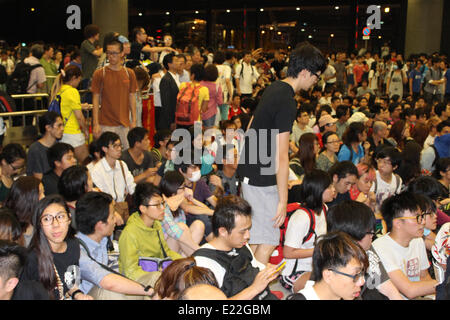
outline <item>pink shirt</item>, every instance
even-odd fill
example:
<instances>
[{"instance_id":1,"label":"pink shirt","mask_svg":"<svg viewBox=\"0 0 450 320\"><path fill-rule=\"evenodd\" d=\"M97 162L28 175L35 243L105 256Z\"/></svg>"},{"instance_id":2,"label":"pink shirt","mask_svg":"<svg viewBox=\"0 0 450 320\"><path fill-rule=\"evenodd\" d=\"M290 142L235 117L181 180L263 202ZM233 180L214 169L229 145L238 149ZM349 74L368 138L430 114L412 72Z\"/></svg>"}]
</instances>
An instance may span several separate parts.
<instances>
[{"instance_id":1,"label":"pink shirt","mask_svg":"<svg viewBox=\"0 0 450 320\"><path fill-rule=\"evenodd\" d=\"M202 114L202 120L206 120L209 119L217 113L217 106L223 104L223 100L222 91L219 85L218 84L217 86L215 82L206 81L202 81L199 83L203 86L207 87L209 91L209 97L208 110L203 113Z\"/></svg>"}]
</instances>

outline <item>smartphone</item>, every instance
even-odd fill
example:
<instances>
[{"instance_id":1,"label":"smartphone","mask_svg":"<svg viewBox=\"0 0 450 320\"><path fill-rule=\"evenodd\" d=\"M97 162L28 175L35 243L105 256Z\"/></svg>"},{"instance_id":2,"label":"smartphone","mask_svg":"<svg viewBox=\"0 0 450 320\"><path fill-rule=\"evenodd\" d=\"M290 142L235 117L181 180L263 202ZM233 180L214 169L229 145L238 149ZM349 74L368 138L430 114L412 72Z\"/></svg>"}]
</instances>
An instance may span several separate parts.
<instances>
[{"instance_id":1,"label":"smartphone","mask_svg":"<svg viewBox=\"0 0 450 320\"><path fill-rule=\"evenodd\" d=\"M284 259L281 263L280 261L280 264L278 264L276 269L272 274L272 275L277 273L282 270L285 266L286 262Z\"/></svg>"}]
</instances>

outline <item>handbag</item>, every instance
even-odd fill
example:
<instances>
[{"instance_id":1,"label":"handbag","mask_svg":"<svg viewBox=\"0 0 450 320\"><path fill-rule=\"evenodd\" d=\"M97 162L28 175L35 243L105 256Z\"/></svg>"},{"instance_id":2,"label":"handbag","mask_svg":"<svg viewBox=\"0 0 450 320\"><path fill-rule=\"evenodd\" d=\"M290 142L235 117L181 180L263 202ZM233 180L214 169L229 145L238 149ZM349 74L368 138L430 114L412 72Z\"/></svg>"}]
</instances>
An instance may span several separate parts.
<instances>
[{"instance_id":1,"label":"handbag","mask_svg":"<svg viewBox=\"0 0 450 320\"><path fill-rule=\"evenodd\" d=\"M129 191L126 183L126 179L122 162L119 159L119 162L124 180L125 184L126 192L125 197L125 201L119 202L115 202L115 210L120 214L124 221L125 224L129 217L130 208L134 207L133 206L133 200L132 196Z\"/></svg>"},{"instance_id":2,"label":"handbag","mask_svg":"<svg viewBox=\"0 0 450 320\"><path fill-rule=\"evenodd\" d=\"M170 257L168 257L162 243L159 233L159 231L157 231L157 233L161 249L163 253L164 257L165 258L147 257L139 257L138 265L145 271L148 272L162 271L170 265L173 261Z\"/></svg>"}]
</instances>

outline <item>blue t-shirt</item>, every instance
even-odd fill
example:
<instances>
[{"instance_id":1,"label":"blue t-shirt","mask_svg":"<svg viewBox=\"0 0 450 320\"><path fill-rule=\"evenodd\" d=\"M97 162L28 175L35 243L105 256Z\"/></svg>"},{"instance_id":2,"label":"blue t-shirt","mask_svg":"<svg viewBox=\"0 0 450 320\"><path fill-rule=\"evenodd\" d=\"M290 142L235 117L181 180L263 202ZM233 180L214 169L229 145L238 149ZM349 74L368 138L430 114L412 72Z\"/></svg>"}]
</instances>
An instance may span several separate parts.
<instances>
[{"instance_id":1,"label":"blue t-shirt","mask_svg":"<svg viewBox=\"0 0 450 320\"><path fill-rule=\"evenodd\" d=\"M358 145L358 150L357 154L353 149L353 153L344 143L341 148L338 154L338 160L339 162L346 161L350 161L350 156L351 158L351 162L356 165L364 158L364 150L361 144Z\"/></svg>"},{"instance_id":2,"label":"blue t-shirt","mask_svg":"<svg viewBox=\"0 0 450 320\"><path fill-rule=\"evenodd\" d=\"M423 76L421 72L415 69L411 71L409 75L409 79L413 79L412 85L412 89L414 93L416 93L420 92L420 84L421 86Z\"/></svg>"}]
</instances>

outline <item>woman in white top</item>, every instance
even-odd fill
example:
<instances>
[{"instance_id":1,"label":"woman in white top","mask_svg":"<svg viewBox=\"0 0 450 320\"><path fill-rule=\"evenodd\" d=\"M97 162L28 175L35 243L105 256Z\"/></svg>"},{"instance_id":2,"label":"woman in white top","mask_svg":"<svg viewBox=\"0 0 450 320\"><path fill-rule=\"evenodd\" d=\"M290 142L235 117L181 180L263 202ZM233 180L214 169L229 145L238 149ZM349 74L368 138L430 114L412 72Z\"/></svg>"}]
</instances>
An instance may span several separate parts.
<instances>
[{"instance_id":1,"label":"woman in white top","mask_svg":"<svg viewBox=\"0 0 450 320\"><path fill-rule=\"evenodd\" d=\"M298 199L292 199L300 203L302 207L294 212L290 218L287 226L283 251L284 256L286 260L286 265L281 274L280 282L286 289L291 290L294 283L303 273L311 272L314 243L317 237L326 233L326 214L327 208L325 203L333 201L336 196L336 192L331 179L327 173L323 171L314 169L305 175L301 185L293 187L295 195L298 195ZM306 275L301 278L307 279Z\"/></svg>"}]
</instances>

